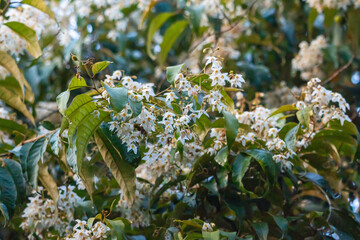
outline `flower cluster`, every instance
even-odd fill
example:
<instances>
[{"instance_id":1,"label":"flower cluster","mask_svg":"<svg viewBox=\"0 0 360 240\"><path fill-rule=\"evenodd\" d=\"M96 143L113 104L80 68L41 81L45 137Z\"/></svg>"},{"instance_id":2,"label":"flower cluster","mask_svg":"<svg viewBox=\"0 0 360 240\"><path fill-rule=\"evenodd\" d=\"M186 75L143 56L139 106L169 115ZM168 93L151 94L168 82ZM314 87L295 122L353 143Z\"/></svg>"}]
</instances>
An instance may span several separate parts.
<instances>
[{"instance_id":1,"label":"flower cluster","mask_svg":"<svg viewBox=\"0 0 360 240\"><path fill-rule=\"evenodd\" d=\"M124 217L131 222L131 225L135 227L144 226L149 226L150 222L150 214L147 209L146 201L149 195L150 191L150 187L149 183L141 182L137 180L136 183L136 188L135 199L136 197L134 204L130 206L125 199L124 193L120 190L120 199L117 205Z\"/></svg>"},{"instance_id":2,"label":"flower cluster","mask_svg":"<svg viewBox=\"0 0 360 240\"><path fill-rule=\"evenodd\" d=\"M94 224L90 229L85 221L80 220L76 219L76 224L73 228L73 233L66 237L66 240L101 240L105 238L106 238L110 231L110 228L103 223L99 221Z\"/></svg>"},{"instance_id":3,"label":"flower cluster","mask_svg":"<svg viewBox=\"0 0 360 240\"><path fill-rule=\"evenodd\" d=\"M298 54L292 61L292 67L294 71L301 71L301 78L305 80L309 80L313 77L318 77L322 78L323 74L320 68L323 61L323 56L322 49L327 47L326 39L323 35L319 35L316 39L313 40L310 44L304 41L299 44L300 50Z\"/></svg>"},{"instance_id":4,"label":"flower cluster","mask_svg":"<svg viewBox=\"0 0 360 240\"><path fill-rule=\"evenodd\" d=\"M73 191L75 187L71 186L60 186L59 189L59 198L56 206L54 201L50 199L44 199L42 195L38 193L43 191L43 187L38 187L38 192L35 192L33 197L29 197L30 202L27 205L22 216L24 219L20 226L24 231L29 232L29 236L36 234L38 237L43 238L43 233L46 233L48 229L53 227L60 235L64 235L68 229L69 223L74 220L74 214L75 208L81 204L83 200Z\"/></svg>"},{"instance_id":5,"label":"flower cluster","mask_svg":"<svg viewBox=\"0 0 360 240\"><path fill-rule=\"evenodd\" d=\"M31 6L25 4L20 7L15 8L11 8L6 12L5 16L0 16L0 51L3 51L15 56L18 57L23 54L28 45L25 39L22 38L16 33L4 24L10 22L19 22L34 30L39 37L48 26L55 25L55 22L50 20L49 16L37 9ZM0 79L5 78L9 73L6 69L0 66Z\"/></svg>"},{"instance_id":6,"label":"flower cluster","mask_svg":"<svg viewBox=\"0 0 360 240\"><path fill-rule=\"evenodd\" d=\"M322 12L324 9L325 8L334 9L338 9L347 10L347 8L353 4L355 8L359 8L360 6L360 1L358 0L306 0L310 7L317 9L318 12Z\"/></svg>"}]
</instances>

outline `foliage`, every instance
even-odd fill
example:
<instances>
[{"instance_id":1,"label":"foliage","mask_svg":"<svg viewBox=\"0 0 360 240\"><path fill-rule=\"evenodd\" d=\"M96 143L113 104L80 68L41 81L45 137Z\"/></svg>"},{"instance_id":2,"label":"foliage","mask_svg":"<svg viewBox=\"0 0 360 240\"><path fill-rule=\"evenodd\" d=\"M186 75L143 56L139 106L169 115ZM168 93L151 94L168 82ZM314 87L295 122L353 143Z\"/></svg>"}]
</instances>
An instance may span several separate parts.
<instances>
[{"instance_id":1,"label":"foliage","mask_svg":"<svg viewBox=\"0 0 360 240\"><path fill-rule=\"evenodd\" d=\"M306 239L358 239L360 228L358 207L360 140L358 126L359 86L358 58L359 32L356 24L359 19L359 4L354 0L328 5L319 1L183 1L59 1L41 0L14 2L7 0L0 3L0 104L0 238L41 239ZM58 122L49 122L37 116L39 109L35 107L43 100L56 102L61 118Z\"/></svg>"}]
</instances>

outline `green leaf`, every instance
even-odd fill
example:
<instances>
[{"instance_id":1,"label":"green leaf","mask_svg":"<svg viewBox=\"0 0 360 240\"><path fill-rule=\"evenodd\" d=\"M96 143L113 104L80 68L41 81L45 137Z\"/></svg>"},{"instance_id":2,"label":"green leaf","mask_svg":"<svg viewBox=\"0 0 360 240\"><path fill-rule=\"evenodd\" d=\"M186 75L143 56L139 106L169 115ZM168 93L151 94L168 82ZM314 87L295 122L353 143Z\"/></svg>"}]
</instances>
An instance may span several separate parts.
<instances>
[{"instance_id":1,"label":"green leaf","mask_svg":"<svg viewBox=\"0 0 360 240\"><path fill-rule=\"evenodd\" d=\"M5 219L5 225L8 220L9 222L9 213L7 208L5 204L1 202L0 203L0 211L4 217Z\"/></svg>"},{"instance_id":2,"label":"green leaf","mask_svg":"<svg viewBox=\"0 0 360 240\"><path fill-rule=\"evenodd\" d=\"M114 110L119 112L120 111L125 107L128 102L128 91L127 89L123 87L115 88L109 87L109 86L105 84L104 86L110 97L110 102L111 106Z\"/></svg>"},{"instance_id":3,"label":"green leaf","mask_svg":"<svg viewBox=\"0 0 360 240\"><path fill-rule=\"evenodd\" d=\"M25 199L26 195L26 184L25 180L20 163L17 162L17 161L10 159L4 159L2 160L6 163L6 167L13 179L17 190L18 195L18 199L22 199L21 200Z\"/></svg>"},{"instance_id":4,"label":"green leaf","mask_svg":"<svg viewBox=\"0 0 360 240\"><path fill-rule=\"evenodd\" d=\"M204 239L205 240L220 240L220 232L221 231L217 230L212 232L202 231L202 236Z\"/></svg>"},{"instance_id":5,"label":"green leaf","mask_svg":"<svg viewBox=\"0 0 360 240\"><path fill-rule=\"evenodd\" d=\"M55 19L55 15L52 11L45 3L43 0L24 0L20 3L25 4L26 4L34 7L45 13L51 17L52 19L57 20Z\"/></svg>"},{"instance_id":6,"label":"green leaf","mask_svg":"<svg viewBox=\"0 0 360 240\"><path fill-rule=\"evenodd\" d=\"M113 62L107 61L102 61L100 62L94 63L92 66L92 71L94 76L98 73L102 71L111 63Z\"/></svg>"},{"instance_id":7,"label":"green leaf","mask_svg":"<svg viewBox=\"0 0 360 240\"><path fill-rule=\"evenodd\" d=\"M11 134L16 131L24 134L28 136L28 135L32 135L32 131L27 129L24 125L19 124L13 120L5 119L0 118L0 130L6 131L10 134Z\"/></svg>"},{"instance_id":8,"label":"green leaf","mask_svg":"<svg viewBox=\"0 0 360 240\"><path fill-rule=\"evenodd\" d=\"M133 167L126 161L122 158L119 152L112 143L111 141L104 133L100 128L95 134L95 141L104 160L106 164L112 173L115 179L120 186L123 192L124 196L126 200L131 206L135 199L135 193L136 187L135 180L136 176L134 167Z\"/></svg>"},{"instance_id":9,"label":"green leaf","mask_svg":"<svg viewBox=\"0 0 360 240\"><path fill-rule=\"evenodd\" d=\"M24 24L23 23L12 21L14 22L9 22L3 23L22 38L26 40L28 44L27 48L26 48L29 53L35 58L37 58L41 56L42 55L42 51L39 44L37 36L35 31Z\"/></svg>"},{"instance_id":10,"label":"green leaf","mask_svg":"<svg viewBox=\"0 0 360 240\"><path fill-rule=\"evenodd\" d=\"M288 111L294 111L298 110L295 106L291 105L285 105L283 106L282 106L270 114L268 117L269 118L278 114Z\"/></svg>"},{"instance_id":11,"label":"green leaf","mask_svg":"<svg viewBox=\"0 0 360 240\"><path fill-rule=\"evenodd\" d=\"M189 18L190 16L190 22L193 28L194 32L198 35L199 35L199 31L202 15L204 11L204 5L200 5L196 6L194 6L188 7L187 5L185 9L190 13Z\"/></svg>"},{"instance_id":12,"label":"green leaf","mask_svg":"<svg viewBox=\"0 0 360 240\"><path fill-rule=\"evenodd\" d=\"M347 17L347 26L349 30L348 31L350 36L352 49L355 55L357 55L359 45L360 37L360 32L358 24L359 24L360 18L360 10L358 9L349 9Z\"/></svg>"},{"instance_id":13,"label":"green leaf","mask_svg":"<svg viewBox=\"0 0 360 240\"><path fill-rule=\"evenodd\" d=\"M63 115L65 114L65 111L67 107L67 103L69 99L70 95L70 91L68 90L65 91L59 94L56 98L56 100L59 112Z\"/></svg>"},{"instance_id":14,"label":"green leaf","mask_svg":"<svg viewBox=\"0 0 360 240\"><path fill-rule=\"evenodd\" d=\"M296 126L287 132L285 138L285 142L287 146L287 148L291 149L291 150L295 151L296 137L297 133L299 129L300 125L298 125Z\"/></svg>"},{"instance_id":15,"label":"green leaf","mask_svg":"<svg viewBox=\"0 0 360 240\"><path fill-rule=\"evenodd\" d=\"M39 165L38 164L38 163L40 159L43 163L43 155L46 150L46 145L47 147L48 140L46 137L42 137L34 142L24 144L21 149L20 152L20 156L22 169L24 173L25 178L30 185L34 188L38 187L37 186L37 181Z\"/></svg>"},{"instance_id":16,"label":"green leaf","mask_svg":"<svg viewBox=\"0 0 360 240\"><path fill-rule=\"evenodd\" d=\"M119 152L121 157L127 161L129 163L134 166L136 166L141 160L140 148L137 149L137 153L134 153L134 151L129 152L126 143L123 143L121 139L115 134L112 133L109 129L109 124L103 123L100 127L102 131L111 142L114 146Z\"/></svg>"},{"instance_id":17,"label":"green leaf","mask_svg":"<svg viewBox=\"0 0 360 240\"><path fill-rule=\"evenodd\" d=\"M92 181L93 175L90 174L91 172L89 168L88 161L84 159L85 153L91 137L95 132L101 124L103 122L109 117L110 113L103 111L99 111L99 114L92 114L87 117L79 126L77 130L76 139L76 164L79 175L81 177L90 196L92 199L92 194L94 191L94 187Z\"/></svg>"},{"instance_id":18,"label":"green leaf","mask_svg":"<svg viewBox=\"0 0 360 240\"><path fill-rule=\"evenodd\" d=\"M253 223L252 225L256 232L258 237L259 237L260 240L265 240L269 239L267 238L269 230L268 224L264 222L260 222L262 223Z\"/></svg>"},{"instance_id":19,"label":"green leaf","mask_svg":"<svg viewBox=\"0 0 360 240\"><path fill-rule=\"evenodd\" d=\"M111 233L112 236L116 238L113 239L124 239L123 236L125 229L125 225L122 220L111 220L107 219L107 221L110 225Z\"/></svg>"},{"instance_id":20,"label":"green leaf","mask_svg":"<svg viewBox=\"0 0 360 240\"><path fill-rule=\"evenodd\" d=\"M285 124L278 133L279 138L285 141L285 137L288 132L299 124L295 123L296 122L290 122L286 124Z\"/></svg>"},{"instance_id":21,"label":"green leaf","mask_svg":"<svg viewBox=\"0 0 360 240\"><path fill-rule=\"evenodd\" d=\"M171 83L173 83L176 77L181 71L184 65L185 64L179 64L181 65L171 66L166 68L166 73L167 81Z\"/></svg>"},{"instance_id":22,"label":"green leaf","mask_svg":"<svg viewBox=\"0 0 360 240\"><path fill-rule=\"evenodd\" d=\"M230 96L222 89L220 89L220 91L225 101L224 103L227 107L227 109L232 110L234 110L235 109L234 102Z\"/></svg>"},{"instance_id":23,"label":"green leaf","mask_svg":"<svg viewBox=\"0 0 360 240\"><path fill-rule=\"evenodd\" d=\"M181 20L172 24L166 31L162 42L160 46L161 50L159 54L159 61L162 66L164 64L167 57L168 53L175 42L188 25L189 24L188 20Z\"/></svg>"},{"instance_id":24,"label":"green leaf","mask_svg":"<svg viewBox=\"0 0 360 240\"><path fill-rule=\"evenodd\" d=\"M245 156L241 154L238 154L234 161L232 165L232 181L236 184L239 189L241 189L243 188L242 179L244 176L247 170L250 165L252 156Z\"/></svg>"},{"instance_id":25,"label":"green leaf","mask_svg":"<svg viewBox=\"0 0 360 240\"><path fill-rule=\"evenodd\" d=\"M76 140L77 158L77 164L78 170L82 168L81 164L82 164L86 149L89 143L90 137L94 134L96 130L100 125L100 124L108 118L110 114L109 112L101 111L99 111L99 114L92 114L88 116L82 124L78 127L77 132Z\"/></svg>"},{"instance_id":26,"label":"green leaf","mask_svg":"<svg viewBox=\"0 0 360 240\"><path fill-rule=\"evenodd\" d=\"M260 165L264 171L267 175L271 183L274 183L276 179L276 167L275 163L272 158L272 154L269 152L265 150L259 149L251 149L244 152L249 155L259 162Z\"/></svg>"},{"instance_id":27,"label":"green leaf","mask_svg":"<svg viewBox=\"0 0 360 240\"><path fill-rule=\"evenodd\" d=\"M19 69L17 65L15 60L9 55L6 52L0 51L0 65L7 69L18 82L22 91L21 95L17 97L22 98L23 100L24 96L27 101L32 102L34 97L31 91L31 88L21 71ZM25 87L26 89L26 94L25 91Z\"/></svg>"},{"instance_id":28,"label":"green leaf","mask_svg":"<svg viewBox=\"0 0 360 240\"><path fill-rule=\"evenodd\" d=\"M302 109L297 112L296 115L299 121L303 126L308 128L309 126L311 116L313 115L312 106L308 106L308 107Z\"/></svg>"},{"instance_id":29,"label":"green leaf","mask_svg":"<svg viewBox=\"0 0 360 240\"><path fill-rule=\"evenodd\" d=\"M61 126L60 134L67 128L69 124L68 120L77 119L77 115L79 114L84 115L83 111L84 112L91 112L95 109L94 106L95 104L92 102L94 101L89 95L85 94L80 94L82 95L77 95L73 100L70 106L66 109L64 115L67 117L63 119ZM80 113L77 112L81 111L80 112Z\"/></svg>"},{"instance_id":30,"label":"green leaf","mask_svg":"<svg viewBox=\"0 0 360 240\"><path fill-rule=\"evenodd\" d=\"M236 240L236 238L237 232L228 232L220 231L221 236L223 236L227 237L227 240Z\"/></svg>"},{"instance_id":31,"label":"green leaf","mask_svg":"<svg viewBox=\"0 0 360 240\"><path fill-rule=\"evenodd\" d=\"M14 210L16 206L17 196L16 186L14 181L10 173L7 169L8 168L0 166L0 202L1 202L5 205L8 210Z\"/></svg>"},{"instance_id":32,"label":"green leaf","mask_svg":"<svg viewBox=\"0 0 360 240\"><path fill-rule=\"evenodd\" d=\"M69 143L71 143L75 132L81 124L89 118L91 114L95 114L94 112L97 108L95 103L92 100L91 102L87 102L87 103L83 105L75 111L71 113L71 114L67 116L70 120L68 131L68 135Z\"/></svg>"},{"instance_id":33,"label":"green leaf","mask_svg":"<svg viewBox=\"0 0 360 240\"><path fill-rule=\"evenodd\" d=\"M222 166L224 166L226 164L228 155L229 154L227 145L226 147L222 148L217 154L215 157L215 161Z\"/></svg>"},{"instance_id":34,"label":"green leaf","mask_svg":"<svg viewBox=\"0 0 360 240\"><path fill-rule=\"evenodd\" d=\"M13 92L11 88L7 88L0 86L0 99L2 100L11 107L22 113L26 117L34 124L35 122L33 115L30 113L23 101L22 101L20 96Z\"/></svg>"},{"instance_id":35,"label":"green leaf","mask_svg":"<svg viewBox=\"0 0 360 240\"><path fill-rule=\"evenodd\" d=\"M342 126L340 120L334 119L327 123L327 128L333 129L334 130L341 131L345 133L350 135L357 136L359 135L359 133L355 124L351 122L347 121L346 120Z\"/></svg>"},{"instance_id":36,"label":"green leaf","mask_svg":"<svg viewBox=\"0 0 360 240\"><path fill-rule=\"evenodd\" d=\"M68 88L70 91L83 87L87 87L87 85L85 79L83 77L77 78L75 75L72 79Z\"/></svg>"},{"instance_id":37,"label":"green leaf","mask_svg":"<svg viewBox=\"0 0 360 240\"><path fill-rule=\"evenodd\" d=\"M227 111L224 111L223 113L225 121L225 125L227 142L228 149L230 150L232 146L236 139L239 126L239 122L235 116L231 113Z\"/></svg>"},{"instance_id":38,"label":"green leaf","mask_svg":"<svg viewBox=\"0 0 360 240\"><path fill-rule=\"evenodd\" d=\"M32 115L26 107L26 106L21 98L21 94L19 97L19 85L14 82L10 82L6 79L7 80L0 80L0 99L2 100L11 107L17 110L22 113L26 117L34 124L35 122L33 115ZM0 57L1 59L1 55L0 53ZM4 82L7 81L7 83Z\"/></svg>"},{"instance_id":39,"label":"green leaf","mask_svg":"<svg viewBox=\"0 0 360 240\"><path fill-rule=\"evenodd\" d=\"M310 11L308 18L307 24L308 26L308 34L310 41L311 39L312 33L314 22L318 15L318 11L314 8L313 7Z\"/></svg>"},{"instance_id":40,"label":"green leaf","mask_svg":"<svg viewBox=\"0 0 360 240\"><path fill-rule=\"evenodd\" d=\"M288 222L287 219L281 216L272 216L274 220L281 230L283 234L284 237L284 235L287 231L288 226Z\"/></svg>"},{"instance_id":41,"label":"green leaf","mask_svg":"<svg viewBox=\"0 0 360 240\"><path fill-rule=\"evenodd\" d=\"M170 12L172 13L165 12L167 13L162 13L158 15L151 21L147 35L147 52L150 58L155 59L155 57L152 52L151 49L151 44L153 37L156 32L164 23L167 20L172 16L173 16L177 13Z\"/></svg>"},{"instance_id":42,"label":"green leaf","mask_svg":"<svg viewBox=\"0 0 360 240\"><path fill-rule=\"evenodd\" d=\"M309 172L305 174L304 177L320 187L324 189L326 193L333 197L334 197L334 193L328 182L323 177L318 174L310 172Z\"/></svg>"},{"instance_id":43,"label":"green leaf","mask_svg":"<svg viewBox=\"0 0 360 240\"><path fill-rule=\"evenodd\" d=\"M142 104L140 100L140 102L136 102L129 99L129 103L133 113L133 117L135 117L139 115L141 113L142 109Z\"/></svg>"}]
</instances>

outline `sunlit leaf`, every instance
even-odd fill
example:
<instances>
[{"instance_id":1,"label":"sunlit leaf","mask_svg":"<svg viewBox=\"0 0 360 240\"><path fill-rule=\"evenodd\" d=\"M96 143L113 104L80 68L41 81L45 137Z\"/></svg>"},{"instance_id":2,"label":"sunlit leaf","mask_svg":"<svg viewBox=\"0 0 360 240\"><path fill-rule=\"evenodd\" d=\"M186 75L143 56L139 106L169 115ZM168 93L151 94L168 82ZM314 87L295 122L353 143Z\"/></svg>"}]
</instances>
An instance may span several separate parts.
<instances>
[{"instance_id":1,"label":"sunlit leaf","mask_svg":"<svg viewBox=\"0 0 360 240\"><path fill-rule=\"evenodd\" d=\"M26 49L34 58L37 58L42 55L42 51L39 44L37 36L35 31L24 24L19 22L5 22L7 23L3 23L22 38L25 39L28 45Z\"/></svg>"}]
</instances>

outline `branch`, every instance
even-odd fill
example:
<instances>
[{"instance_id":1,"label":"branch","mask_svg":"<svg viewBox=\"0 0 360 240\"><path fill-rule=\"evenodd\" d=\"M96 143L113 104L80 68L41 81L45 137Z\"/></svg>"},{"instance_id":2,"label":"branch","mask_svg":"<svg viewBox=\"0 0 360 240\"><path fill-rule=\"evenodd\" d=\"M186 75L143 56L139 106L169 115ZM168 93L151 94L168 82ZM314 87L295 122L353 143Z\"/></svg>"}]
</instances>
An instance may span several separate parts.
<instances>
[{"instance_id":1,"label":"branch","mask_svg":"<svg viewBox=\"0 0 360 240\"><path fill-rule=\"evenodd\" d=\"M331 81L335 78L342 72L346 70L352 63L355 57L355 55L352 55L351 59L342 67L340 68L336 71L327 79L323 82L320 84L323 85Z\"/></svg>"}]
</instances>

